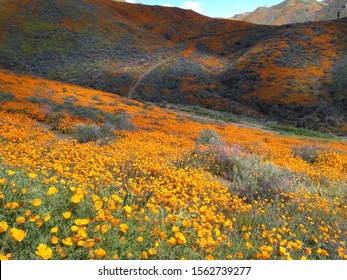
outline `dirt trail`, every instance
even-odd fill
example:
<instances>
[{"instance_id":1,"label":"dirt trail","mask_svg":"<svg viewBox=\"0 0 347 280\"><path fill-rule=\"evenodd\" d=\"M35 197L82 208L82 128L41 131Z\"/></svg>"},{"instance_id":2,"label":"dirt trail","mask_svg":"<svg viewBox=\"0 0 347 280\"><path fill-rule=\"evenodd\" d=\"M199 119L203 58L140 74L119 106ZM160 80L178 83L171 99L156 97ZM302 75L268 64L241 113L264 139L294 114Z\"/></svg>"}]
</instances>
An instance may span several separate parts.
<instances>
[{"instance_id":1,"label":"dirt trail","mask_svg":"<svg viewBox=\"0 0 347 280\"><path fill-rule=\"evenodd\" d=\"M146 72L141 75L133 87L129 90L128 97L128 98L132 99L136 90L140 84L148 74L158 67L166 62L176 56L176 54L173 55L169 57L164 60L163 60L149 68Z\"/></svg>"}]
</instances>

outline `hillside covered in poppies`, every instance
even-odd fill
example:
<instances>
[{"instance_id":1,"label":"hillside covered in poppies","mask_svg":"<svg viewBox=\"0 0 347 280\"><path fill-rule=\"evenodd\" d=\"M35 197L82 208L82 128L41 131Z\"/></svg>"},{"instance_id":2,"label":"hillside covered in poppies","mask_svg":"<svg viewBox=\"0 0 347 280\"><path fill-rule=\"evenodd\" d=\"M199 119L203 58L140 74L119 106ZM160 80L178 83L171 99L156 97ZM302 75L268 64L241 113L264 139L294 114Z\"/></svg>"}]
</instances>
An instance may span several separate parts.
<instances>
[{"instance_id":1,"label":"hillside covered in poppies","mask_svg":"<svg viewBox=\"0 0 347 280\"><path fill-rule=\"evenodd\" d=\"M166 103L198 105L210 109L246 115L261 120L339 134L346 134L346 102L345 98L346 78L346 20L308 23L288 26L258 26L243 22L208 18L190 11L167 7L136 5L106 0L52 1L29 0L25 1L0 1L1 25L0 66L5 69L101 90L145 101ZM133 87L140 80L139 86Z\"/></svg>"},{"instance_id":2,"label":"hillside covered in poppies","mask_svg":"<svg viewBox=\"0 0 347 280\"><path fill-rule=\"evenodd\" d=\"M346 20L273 27L208 18L192 12L174 8L154 7L102 0L46 1L33 0L19 1L0 1L1 14L0 75L0 260L7 260L214 260L293 260L347 260L347 220L346 67Z\"/></svg>"}]
</instances>

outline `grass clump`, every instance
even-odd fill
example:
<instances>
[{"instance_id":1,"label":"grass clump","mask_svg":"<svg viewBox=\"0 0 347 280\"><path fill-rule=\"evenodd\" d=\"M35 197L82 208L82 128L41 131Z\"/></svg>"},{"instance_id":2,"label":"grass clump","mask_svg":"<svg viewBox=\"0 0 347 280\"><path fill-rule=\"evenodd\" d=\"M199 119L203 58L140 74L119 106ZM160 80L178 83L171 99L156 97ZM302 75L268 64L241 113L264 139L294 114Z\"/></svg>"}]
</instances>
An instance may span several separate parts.
<instances>
[{"instance_id":1,"label":"grass clump","mask_svg":"<svg viewBox=\"0 0 347 280\"><path fill-rule=\"evenodd\" d=\"M290 135L308 137L312 138L329 139L339 139L339 137L333 134L329 133L323 133L316 131L310 130L303 128L301 128L291 127L287 126L272 125L268 127L272 130L285 134L283 135Z\"/></svg>"},{"instance_id":2,"label":"grass clump","mask_svg":"<svg viewBox=\"0 0 347 280\"><path fill-rule=\"evenodd\" d=\"M273 200L278 202L281 193L291 193L295 188L299 188L300 184L295 175L286 169L281 169L271 163L264 163L261 157L252 155L248 156L244 156L233 154L229 156L232 164L229 168L230 190L241 197L246 197L248 201L252 203L255 200Z\"/></svg>"},{"instance_id":3,"label":"grass clump","mask_svg":"<svg viewBox=\"0 0 347 280\"><path fill-rule=\"evenodd\" d=\"M101 131L99 126L95 125L78 124L76 127L75 136L78 142L81 143L85 143L93 141L96 141L101 138Z\"/></svg>"},{"instance_id":4,"label":"grass clump","mask_svg":"<svg viewBox=\"0 0 347 280\"><path fill-rule=\"evenodd\" d=\"M194 154L190 156L190 160L188 161L188 165L203 168L222 179L229 189L231 193L236 195L242 198L246 198L247 202L251 203L255 200L269 200L278 201L281 193L289 193L303 185L302 179L300 179L287 169L282 169L271 163L265 162L261 157L245 153L236 149L229 148L225 146L213 147L208 147L205 149L196 150Z\"/></svg>"},{"instance_id":5,"label":"grass clump","mask_svg":"<svg viewBox=\"0 0 347 280\"><path fill-rule=\"evenodd\" d=\"M131 131L135 130L135 126L129 116L130 115L124 114L119 114L121 115L114 116L109 122L110 125L114 126L114 129L121 131ZM106 122L108 119L109 118L106 118Z\"/></svg>"},{"instance_id":6,"label":"grass clump","mask_svg":"<svg viewBox=\"0 0 347 280\"><path fill-rule=\"evenodd\" d=\"M314 164L318 159L318 154L319 148L315 146L308 146L304 145L306 146L297 146L292 149L294 156L302 158L305 161L310 164Z\"/></svg>"},{"instance_id":7,"label":"grass clump","mask_svg":"<svg viewBox=\"0 0 347 280\"><path fill-rule=\"evenodd\" d=\"M2 91L0 91L0 102L5 102L14 101L16 99L14 95L11 93L6 92Z\"/></svg>"},{"instance_id":8,"label":"grass clump","mask_svg":"<svg viewBox=\"0 0 347 280\"><path fill-rule=\"evenodd\" d=\"M213 130L209 129L206 129L202 130L198 137L196 141L196 145L220 145L222 142L218 134Z\"/></svg>"},{"instance_id":9,"label":"grass clump","mask_svg":"<svg viewBox=\"0 0 347 280\"><path fill-rule=\"evenodd\" d=\"M109 120L104 120L104 123L100 126L93 124L77 124L75 127L75 134L74 132L76 138L79 143L96 142L97 140L101 144L106 144L111 140L115 140L115 131L131 131L135 129L134 125L130 118L125 114L121 114L112 118L112 122L107 121Z\"/></svg>"},{"instance_id":10,"label":"grass clump","mask_svg":"<svg viewBox=\"0 0 347 280\"><path fill-rule=\"evenodd\" d=\"M235 147L233 148L229 147L223 143L220 137L214 130L204 129L200 134L196 142L196 149L191 155L187 156L186 161L182 164L198 168L202 168L224 180L232 193L244 198L251 203L255 200L271 200L278 201L281 193L290 193L295 189L303 186L303 180L300 179L287 169L282 169L273 164L268 162L264 162L263 158L259 156L247 153Z\"/></svg>"},{"instance_id":11,"label":"grass clump","mask_svg":"<svg viewBox=\"0 0 347 280\"><path fill-rule=\"evenodd\" d=\"M105 144L109 141L115 139L114 127L108 123L106 123L101 126L96 125L92 124L91 125L85 124L80 124L76 125L75 129L75 133L74 133L76 138L79 143L95 142L97 141L101 144Z\"/></svg>"}]
</instances>

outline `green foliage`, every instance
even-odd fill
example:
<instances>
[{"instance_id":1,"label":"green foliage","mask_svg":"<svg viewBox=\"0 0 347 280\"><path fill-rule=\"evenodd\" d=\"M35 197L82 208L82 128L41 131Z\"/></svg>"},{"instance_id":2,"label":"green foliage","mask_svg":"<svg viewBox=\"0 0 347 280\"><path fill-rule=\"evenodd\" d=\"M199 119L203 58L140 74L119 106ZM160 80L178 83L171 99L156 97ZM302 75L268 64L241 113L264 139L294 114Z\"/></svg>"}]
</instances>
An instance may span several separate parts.
<instances>
[{"instance_id":1,"label":"green foliage","mask_svg":"<svg viewBox=\"0 0 347 280\"><path fill-rule=\"evenodd\" d=\"M105 119L106 123L107 123L112 126L117 130L122 131L122 130L131 131L135 130L135 127L132 121L127 114L124 113L113 117L110 119L106 117Z\"/></svg>"},{"instance_id":2,"label":"green foliage","mask_svg":"<svg viewBox=\"0 0 347 280\"><path fill-rule=\"evenodd\" d=\"M232 113L228 112L218 111L205 108L199 106L195 106L177 105L170 104L166 108L177 110L179 111L192 113L209 118L213 120L220 120L226 122L235 123L239 123L244 121L257 124L259 123L258 121L252 118L241 115L236 115Z\"/></svg>"},{"instance_id":3,"label":"green foliage","mask_svg":"<svg viewBox=\"0 0 347 280\"><path fill-rule=\"evenodd\" d=\"M95 122L97 122L101 119L99 117L102 113L102 111L94 108L82 106L74 106L74 107L70 109L70 113L82 119L89 119Z\"/></svg>"},{"instance_id":4,"label":"green foliage","mask_svg":"<svg viewBox=\"0 0 347 280\"><path fill-rule=\"evenodd\" d=\"M1 90L0 91L0 102L4 102L13 101L16 99L14 95L11 93L5 92Z\"/></svg>"},{"instance_id":5,"label":"green foliage","mask_svg":"<svg viewBox=\"0 0 347 280\"><path fill-rule=\"evenodd\" d=\"M213 118L213 119L222 120L228 122L230 122L237 123L241 121L240 117L237 116L230 113L217 111L212 110L201 107L195 106L191 106L193 107L188 107L182 108L183 111L192 112L197 114L200 115Z\"/></svg>"},{"instance_id":6,"label":"green foliage","mask_svg":"<svg viewBox=\"0 0 347 280\"><path fill-rule=\"evenodd\" d=\"M90 125L80 124L76 126L75 137L79 143L84 143L93 141L97 141L101 144L105 144L109 141L115 139L115 131L121 131L123 130L132 131L136 128L133 123L126 114L122 114L117 116L112 116L112 118L106 116L105 120L101 126L95 125Z\"/></svg>"},{"instance_id":7,"label":"green foliage","mask_svg":"<svg viewBox=\"0 0 347 280\"><path fill-rule=\"evenodd\" d=\"M189 166L197 168L203 168L226 181L231 192L247 199L251 204L255 200L271 200L278 201L281 193L289 193L306 185L310 185L313 183L307 178L300 178L295 174L284 168L282 169L271 163L264 163L263 159L256 155L245 153L236 148L229 148L223 144L218 135L215 131L206 129L202 131L196 143L197 147L193 153L188 155L183 162L178 163L179 167ZM201 147L197 145L205 145L205 147Z\"/></svg>"},{"instance_id":8,"label":"green foliage","mask_svg":"<svg viewBox=\"0 0 347 280\"><path fill-rule=\"evenodd\" d=\"M237 193L240 197L246 197L248 201L253 202L253 200L273 200L278 202L281 193L289 193L302 186L294 174L286 169L281 169L270 163L263 163L262 158L253 155L249 156L244 156L233 154L229 156L230 163L228 167L229 175L231 182L230 190Z\"/></svg>"},{"instance_id":9,"label":"green foliage","mask_svg":"<svg viewBox=\"0 0 347 280\"><path fill-rule=\"evenodd\" d=\"M40 32L53 30L60 27L59 26L59 25L37 19L32 19L29 21L25 22L25 23L23 27L23 32L26 34L33 34L40 33Z\"/></svg>"},{"instance_id":10,"label":"green foliage","mask_svg":"<svg viewBox=\"0 0 347 280\"><path fill-rule=\"evenodd\" d=\"M115 138L115 135L112 130L112 126L105 124L100 127L96 125L92 125L78 124L80 125L76 125L75 136L78 142L80 143L95 142L97 141L101 144L105 144L110 140Z\"/></svg>"},{"instance_id":11,"label":"green foliage","mask_svg":"<svg viewBox=\"0 0 347 280\"><path fill-rule=\"evenodd\" d=\"M333 134L331 134L321 133L321 132L310 130L303 128L297 128L288 126L284 126L272 125L268 127L272 130L277 131L286 135L292 135L308 137L326 139L338 139L340 138Z\"/></svg>"},{"instance_id":12,"label":"green foliage","mask_svg":"<svg viewBox=\"0 0 347 280\"><path fill-rule=\"evenodd\" d=\"M317 160L318 159L318 155L319 147L313 146L308 146L304 145L306 146L297 146L292 149L293 154L297 157L300 157L308 163L310 164L314 164Z\"/></svg>"},{"instance_id":13,"label":"green foliage","mask_svg":"<svg viewBox=\"0 0 347 280\"><path fill-rule=\"evenodd\" d=\"M140 104L139 102L128 99L126 99L125 101L124 99L124 104L131 106L139 107L141 106L141 102Z\"/></svg>"},{"instance_id":14,"label":"green foliage","mask_svg":"<svg viewBox=\"0 0 347 280\"><path fill-rule=\"evenodd\" d=\"M220 145L222 142L218 134L213 130L209 129L206 129L202 130L198 137L196 141L196 145Z\"/></svg>"},{"instance_id":15,"label":"green foliage","mask_svg":"<svg viewBox=\"0 0 347 280\"><path fill-rule=\"evenodd\" d=\"M31 58L35 55L41 54L45 52L53 52L59 55L61 55L65 53L73 47L73 43L69 41L69 35L62 33L54 33L46 37L30 38L22 38L20 41L20 48L23 53L27 58Z\"/></svg>"},{"instance_id":16,"label":"green foliage","mask_svg":"<svg viewBox=\"0 0 347 280\"><path fill-rule=\"evenodd\" d=\"M35 96L31 96L33 97L26 97L25 100L27 100L35 104L44 104L51 105L55 105L58 104L52 101L48 98L43 97L43 98Z\"/></svg>"}]
</instances>

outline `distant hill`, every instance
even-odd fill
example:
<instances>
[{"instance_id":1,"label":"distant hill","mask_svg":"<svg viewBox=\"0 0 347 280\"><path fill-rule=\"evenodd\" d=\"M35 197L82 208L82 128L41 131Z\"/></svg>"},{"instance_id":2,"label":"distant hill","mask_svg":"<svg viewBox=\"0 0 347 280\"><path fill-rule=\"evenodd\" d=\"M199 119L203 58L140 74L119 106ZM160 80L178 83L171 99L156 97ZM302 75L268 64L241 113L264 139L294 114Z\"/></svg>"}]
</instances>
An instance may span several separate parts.
<instances>
[{"instance_id":1,"label":"distant hill","mask_svg":"<svg viewBox=\"0 0 347 280\"><path fill-rule=\"evenodd\" d=\"M197 105L212 109L241 114L268 121L347 135L347 101L346 96L347 76L347 19L331 22L318 22L292 25L276 26L254 25L248 22L208 18L191 11L176 8L128 4L106 0L32 0L28 1L12 0L2 0L0 4L0 67L21 74L29 74L105 91L145 101Z\"/></svg>"},{"instance_id":2,"label":"distant hill","mask_svg":"<svg viewBox=\"0 0 347 280\"><path fill-rule=\"evenodd\" d=\"M305 22L316 12L320 10L327 5L326 3L313 0L287 0L279 4L271 7L260 7L252 12L234 16L232 19L247 21L253 23L257 24L278 25L293 23Z\"/></svg>"},{"instance_id":3,"label":"distant hill","mask_svg":"<svg viewBox=\"0 0 347 280\"><path fill-rule=\"evenodd\" d=\"M251 12L244 12L246 13L237 14L232 17L232 19L239 20L244 20L247 16L251 14Z\"/></svg>"},{"instance_id":4,"label":"distant hill","mask_svg":"<svg viewBox=\"0 0 347 280\"><path fill-rule=\"evenodd\" d=\"M329 20L336 19L337 17L337 13L338 9L344 5L347 5L347 0L328 0L328 5L322 9L318 11L312 16L313 20ZM347 8L345 8L341 10L340 18L347 17Z\"/></svg>"}]
</instances>

